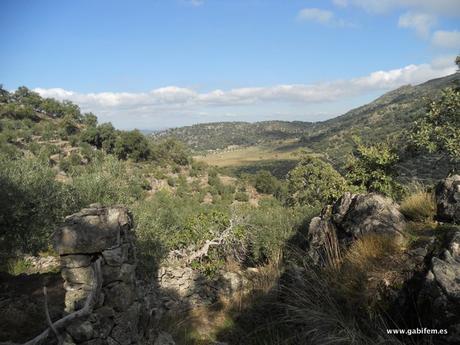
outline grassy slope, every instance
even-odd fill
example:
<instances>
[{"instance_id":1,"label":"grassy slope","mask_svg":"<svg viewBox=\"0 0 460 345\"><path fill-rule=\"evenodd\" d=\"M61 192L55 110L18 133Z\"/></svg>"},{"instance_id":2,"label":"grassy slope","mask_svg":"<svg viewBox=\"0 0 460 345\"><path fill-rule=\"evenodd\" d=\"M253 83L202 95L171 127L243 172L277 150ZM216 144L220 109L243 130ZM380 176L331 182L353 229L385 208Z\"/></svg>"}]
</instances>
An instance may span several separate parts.
<instances>
[{"instance_id":1,"label":"grassy slope","mask_svg":"<svg viewBox=\"0 0 460 345\"><path fill-rule=\"evenodd\" d=\"M382 140L392 135L396 135L408 128L415 119L424 114L426 107L430 100L438 96L441 89L460 83L460 73L432 80L416 86L407 85L387 93L370 103L352 110L336 118L317 123L272 121L254 123L236 122L228 122L201 124L173 129L157 134L157 136L173 136L186 143L191 149L200 154L198 158L210 164L248 170L263 163L284 161L289 165L296 158L293 154L301 148L323 155L338 167L342 166L353 147L352 136L359 135L369 143ZM447 168L441 164L435 172L424 168L437 157L424 157L404 157L401 169L406 175L411 174L427 178L442 176ZM236 148L224 149L232 145L240 145ZM213 151L203 154L204 150Z\"/></svg>"}]
</instances>

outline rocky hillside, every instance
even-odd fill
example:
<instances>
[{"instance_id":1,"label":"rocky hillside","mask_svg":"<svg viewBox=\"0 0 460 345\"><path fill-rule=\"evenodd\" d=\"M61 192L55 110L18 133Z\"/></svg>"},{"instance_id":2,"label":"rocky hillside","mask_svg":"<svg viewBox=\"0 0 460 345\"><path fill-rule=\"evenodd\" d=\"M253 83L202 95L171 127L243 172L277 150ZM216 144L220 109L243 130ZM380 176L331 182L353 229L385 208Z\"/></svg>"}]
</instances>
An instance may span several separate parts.
<instances>
[{"instance_id":1,"label":"rocky hillside","mask_svg":"<svg viewBox=\"0 0 460 345\"><path fill-rule=\"evenodd\" d=\"M295 121L291 122L285 121L264 121L255 123L241 122L222 122L199 124L171 129L152 134L155 137L173 137L180 140L196 151L202 151L223 149L233 145L248 146L278 140L296 138L300 137L312 124L308 122Z\"/></svg>"},{"instance_id":2,"label":"rocky hillside","mask_svg":"<svg viewBox=\"0 0 460 345\"><path fill-rule=\"evenodd\" d=\"M432 80L419 85L406 85L385 94L374 101L368 104L352 110L341 116L326 121L314 123L297 121L292 122L278 121L268 121L252 123L242 122L224 122L201 124L171 129L153 134L156 137L174 137L182 141L195 151L222 149L232 145L251 145L283 139L301 138L304 146L319 152L325 152L334 157L339 157L342 152L350 150L351 144L351 135L356 134L373 141L383 139L387 136L399 133L402 129L406 128L418 117L423 114L430 99L436 98L442 89L460 82L460 73Z\"/></svg>"}]
</instances>

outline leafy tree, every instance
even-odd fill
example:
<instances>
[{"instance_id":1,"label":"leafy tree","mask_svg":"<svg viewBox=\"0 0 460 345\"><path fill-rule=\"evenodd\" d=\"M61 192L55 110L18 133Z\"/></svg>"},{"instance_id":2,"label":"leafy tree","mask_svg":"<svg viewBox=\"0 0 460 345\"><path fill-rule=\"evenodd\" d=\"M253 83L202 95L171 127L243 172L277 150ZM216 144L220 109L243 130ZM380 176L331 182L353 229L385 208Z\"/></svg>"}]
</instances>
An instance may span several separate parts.
<instances>
[{"instance_id":1,"label":"leafy tree","mask_svg":"<svg viewBox=\"0 0 460 345\"><path fill-rule=\"evenodd\" d=\"M81 112L79 106L67 100L64 100L61 104L61 105L63 109L64 116L68 116L79 122L81 122L82 118Z\"/></svg>"},{"instance_id":2,"label":"leafy tree","mask_svg":"<svg viewBox=\"0 0 460 345\"><path fill-rule=\"evenodd\" d=\"M8 90L4 89L2 84L0 84L0 103L6 103L10 101L11 96Z\"/></svg>"},{"instance_id":3,"label":"leafy tree","mask_svg":"<svg viewBox=\"0 0 460 345\"><path fill-rule=\"evenodd\" d=\"M29 105L25 105L14 103L8 103L4 104L0 104L0 117L7 117L18 120L29 119L36 120L36 115L34 109Z\"/></svg>"},{"instance_id":4,"label":"leafy tree","mask_svg":"<svg viewBox=\"0 0 460 345\"><path fill-rule=\"evenodd\" d=\"M394 147L386 142L381 142L374 145L366 145L362 143L360 138L354 137L356 148L354 152L349 159L346 168L347 172L346 177L353 185L363 188L371 192L376 192L396 198L400 196L401 190L401 185L395 180L396 174L395 164L399 161L399 157Z\"/></svg>"},{"instance_id":5,"label":"leafy tree","mask_svg":"<svg viewBox=\"0 0 460 345\"><path fill-rule=\"evenodd\" d=\"M41 96L37 93L30 90L26 87L25 86L21 86L15 91L13 95L13 99L17 102L24 105L28 105L30 106L35 110L39 109L40 106L42 102L42 100Z\"/></svg>"},{"instance_id":6,"label":"leafy tree","mask_svg":"<svg viewBox=\"0 0 460 345\"><path fill-rule=\"evenodd\" d=\"M307 156L304 156L296 167L289 172L287 177L289 198L289 203L295 205L309 205L313 206L322 205L329 203L341 196L346 191L350 189L344 177L339 174L331 165L318 158Z\"/></svg>"},{"instance_id":7,"label":"leafy tree","mask_svg":"<svg viewBox=\"0 0 460 345\"><path fill-rule=\"evenodd\" d=\"M190 160L189 155L186 148L184 144L172 138L156 143L152 144L152 158L158 161L162 161L171 162L183 166L189 164Z\"/></svg>"},{"instance_id":8,"label":"leafy tree","mask_svg":"<svg viewBox=\"0 0 460 345\"><path fill-rule=\"evenodd\" d=\"M431 153L441 153L448 157L451 161L457 165L460 161L460 89L447 88L443 90L440 99L432 102L429 106L428 110L425 116L415 123L410 133L410 140L417 148L426 150Z\"/></svg>"},{"instance_id":9,"label":"leafy tree","mask_svg":"<svg viewBox=\"0 0 460 345\"><path fill-rule=\"evenodd\" d=\"M112 153L114 148L118 133L111 123L104 123L96 127L91 126L86 128L81 135L81 140L100 149L102 149L108 153Z\"/></svg>"},{"instance_id":10,"label":"leafy tree","mask_svg":"<svg viewBox=\"0 0 460 345\"><path fill-rule=\"evenodd\" d=\"M75 122L74 118L69 115L65 115L61 121L60 126L62 130L63 137L67 138L68 136L76 134L79 130Z\"/></svg>"},{"instance_id":11,"label":"leafy tree","mask_svg":"<svg viewBox=\"0 0 460 345\"><path fill-rule=\"evenodd\" d=\"M83 116L82 122L87 126L92 127L96 127L98 122L97 116L95 115L91 112L87 113L86 112Z\"/></svg>"},{"instance_id":12,"label":"leafy tree","mask_svg":"<svg viewBox=\"0 0 460 345\"><path fill-rule=\"evenodd\" d=\"M19 251L25 253L34 253L45 248L49 243L49 237L64 216L76 211L78 202L76 195L69 186L56 182L53 171L48 166L47 162L36 158L28 158L13 160L1 154L0 159L0 191L2 195L0 199L0 249L8 252Z\"/></svg>"},{"instance_id":13,"label":"leafy tree","mask_svg":"<svg viewBox=\"0 0 460 345\"><path fill-rule=\"evenodd\" d=\"M50 98L45 98L47 99L43 99L40 105L40 110L49 116L51 116L57 118L63 117L64 113L64 109L62 107L60 102L54 99Z\"/></svg>"},{"instance_id":14,"label":"leafy tree","mask_svg":"<svg viewBox=\"0 0 460 345\"><path fill-rule=\"evenodd\" d=\"M120 159L127 159L129 158L135 161L143 161L148 159L150 155L150 150L148 141L145 137L141 132L137 130L131 131L122 131L119 136L116 140L114 148L114 153Z\"/></svg>"},{"instance_id":15,"label":"leafy tree","mask_svg":"<svg viewBox=\"0 0 460 345\"><path fill-rule=\"evenodd\" d=\"M259 193L274 194L276 191L279 185L279 180L268 171L266 170L260 170L256 175L254 181L254 186Z\"/></svg>"}]
</instances>

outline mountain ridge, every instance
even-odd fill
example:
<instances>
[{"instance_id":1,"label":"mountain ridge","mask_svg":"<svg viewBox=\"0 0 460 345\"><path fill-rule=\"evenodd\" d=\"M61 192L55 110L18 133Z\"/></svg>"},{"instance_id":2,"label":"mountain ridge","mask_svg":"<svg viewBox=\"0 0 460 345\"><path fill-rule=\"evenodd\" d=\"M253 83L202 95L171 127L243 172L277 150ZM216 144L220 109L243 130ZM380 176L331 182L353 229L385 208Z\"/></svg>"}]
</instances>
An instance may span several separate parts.
<instances>
[{"instance_id":1,"label":"mountain ridge","mask_svg":"<svg viewBox=\"0 0 460 345\"><path fill-rule=\"evenodd\" d=\"M382 139L391 134L398 132L423 114L425 108L430 100L437 97L441 89L460 83L460 72L451 75L433 79L417 85L405 85L384 94L369 103L350 110L343 114L331 119L316 122L272 120L253 122L236 121L232 122L219 122L203 123L169 129L152 134L151 137L174 137L182 141L194 151L201 152L224 149L231 145L248 146L276 140L295 139L301 139L306 146L315 150L326 148L325 141L331 140L336 145L338 140L350 144L352 133L375 139Z\"/></svg>"}]
</instances>

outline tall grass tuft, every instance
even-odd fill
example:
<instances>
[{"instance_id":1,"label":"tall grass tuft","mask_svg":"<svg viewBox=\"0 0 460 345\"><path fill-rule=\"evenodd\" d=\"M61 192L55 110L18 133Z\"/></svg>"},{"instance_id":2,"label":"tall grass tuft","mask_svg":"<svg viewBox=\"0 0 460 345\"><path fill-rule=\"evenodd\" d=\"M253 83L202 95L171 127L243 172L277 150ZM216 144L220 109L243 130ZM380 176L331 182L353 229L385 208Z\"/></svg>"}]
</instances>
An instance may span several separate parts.
<instances>
[{"instance_id":1,"label":"tall grass tuft","mask_svg":"<svg viewBox=\"0 0 460 345\"><path fill-rule=\"evenodd\" d=\"M400 209L403 214L410 220L419 222L423 222L432 220L435 215L436 211L436 205L433 194L429 192L421 186L416 186L411 192L402 200Z\"/></svg>"},{"instance_id":2,"label":"tall grass tuft","mask_svg":"<svg viewBox=\"0 0 460 345\"><path fill-rule=\"evenodd\" d=\"M388 336L385 331L387 327L381 318L371 319L363 313L358 312L359 308L351 309L344 306L337 294L337 290L344 291L336 284L340 284L334 271L318 271L305 264L297 274L296 279L281 288L282 294L280 308L286 312L280 321L292 330L295 335L291 341L285 344L314 344L318 345L347 344L355 345L380 344L401 344L398 340Z\"/></svg>"}]
</instances>

